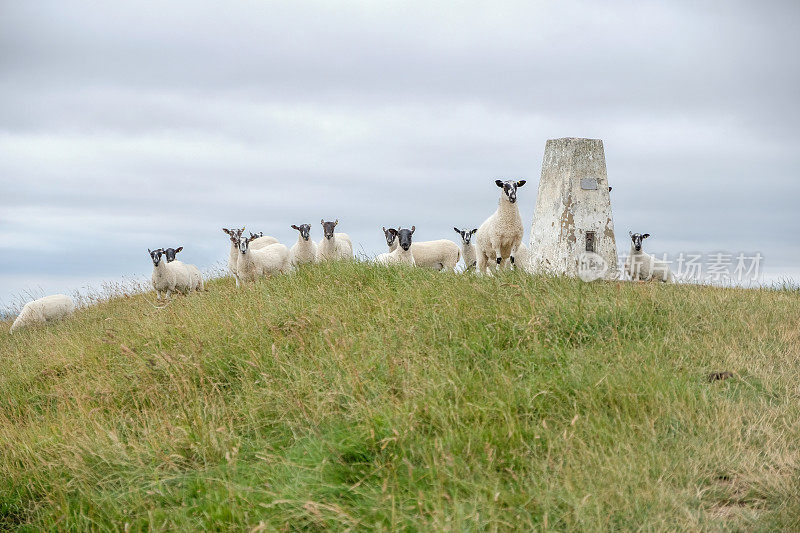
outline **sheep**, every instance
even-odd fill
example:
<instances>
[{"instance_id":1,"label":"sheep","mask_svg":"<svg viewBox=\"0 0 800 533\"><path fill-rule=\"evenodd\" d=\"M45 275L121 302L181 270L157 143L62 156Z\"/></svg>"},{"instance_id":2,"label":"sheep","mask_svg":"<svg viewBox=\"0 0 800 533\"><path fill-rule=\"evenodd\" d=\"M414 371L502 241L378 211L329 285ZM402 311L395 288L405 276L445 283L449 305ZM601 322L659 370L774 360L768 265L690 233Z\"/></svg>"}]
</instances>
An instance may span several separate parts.
<instances>
[{"instance_id":1,"label":"sheep","mask_svg":"<svg viewBox=\"0 0 800 533\"><path fill-rule=\"evenodd\" d=\"M449 270L454 271L457 264L461 257L461 253L457 244L452 241L445 239L439 239L441 240L417 242L412 244L411 249L415 261L415 265L424 267L433 268L437 270ZM375 258L378 262L383 262L388 254L395 251L398 245L396 241L399 231L392 228L386 229L384 226L383 230L389 250L387 254L381 254Z\"/></svg>"},{"instance_id":2,"label":"sheep","mask_svg":"<svg viewBox=\"0 0 800 533\"><path fill-rule=\"evenodd\" d=\"M16 330L28 327L37 324L55 321L69 315L74 312L75 306L71 297L61 294L56 294L37 299L26 304L22 309L10 328L10 333L13 334Z\"/></svg>"},{"instance_id":3,"label":"sheep","mask_svg":"<svg viewBox=\"0 0 800 533\"><path fill-rule=\"evenodd\" d=\"M158 300L162 299L163 292L168 300L172 293L177 291L178 279L178 271L184 269L177 269L167 265L167 261L162 261L163 249L159 249L153 250L148 249L152 261L154 266L151 279Z\"/></svg>"},{"instance_id":4,"label":"sheep","mask_svg":"<svg viewBox=\"0 0 800 533\"><path fill-rule=\"evenodd\" d=\"M236 279L236 285L239 286L239 282L237 274L237 265L239 252L238 249L238 242L245 228L230 230L222 227L222 231L228 235L231 242L231 246L229 254L228 269Z\"/></svg>"},{"instance_id":5,"label":"sheep","mask_svg":"<svg viewBox=\"0 0 800 533\"><path fill-rule=\"evenodd\" d=\"M674 278L667 262L658 259L646 253L642 249L642 241L651 235L647 233L643 234L628 232L632 242L630 251L624 265L625 271L633 280L638 280L649 281L657 279L663 282L668 283L673 282Z\"/></svg>"},{"instance_id":6,"label":"sheep","mask_svg":"<svg viewBox=\"0 0 800 533\"><path fill-rule=\"evenodd\" d=\"M182 246L176 249L168 248L164 251L168 265L169 264L176 267L181 264L187 271L189 278L187 292L194 290L195 291L203 291L205 290L202 276L198 268L194 265L190 264L186 264L176 260L176 254L182 251L183 247Z\"/></svg>"},{"instance_id":7,"label":"sheep","mask_svg":"<svg viewBox=\"0 0 800 533\"><path fill-rule=\"evenodd\" d=\"M412 236L415 230L415 226L412 226L410 230L400 228L396 230L392 229L396 236L395 250L387 253L381 254L376 258L377 262L388 265L391 264L403 264L411 266L416 265L414 256L412 252Z\"/></svg>"},{"instance_id":8,"label":"sheep","mask_svg":"<svg viewBox=\"0 0 800 533\"><path fill-rule=\"evenodd\" d=\"M327 222L323 219L320 224L323 226L324 236L317 248L317 261L345 259L344 260L353 259L353 252L351 239L346 233L334 233L334 229L338 224L338 218L333 222Z\"/></svg>"},{"instance_id":9,"label":"sheep","mask_svg":"<svg viewBox=\"0 0 800 533\"><path fill-rule=\"evenodd\" d=\"M301 264L306 263L315 263L317 254L317 246L315 242L310 239L310 234L311 224L303 224L301 225L291 225L291 227L299 232L297 242L290 248L290 261L292 266L296 267Z\"/></svg>"},{"instance_id":10,"label":"sheep","mask_svg":"<svg viewBox=\"0 0 800 533\"><path fill-rule=\"evenodd\" d=\"M479 230L475 229L470 230L464 229L461 230L454 226L454 230L461 236L462 242L462 255L465 265L464 271L470 271L475 269L477 260L476 259L476 246L470 242L473 236Z\"/></svg>"},{"instance_id":11,"label":"sheep","mask_svg":"<svg viewBox=\"0 0 800 533\"><path fill-rule=\"evenodd\" d=\"M517 199L516 190L525 185L526 180L510 180L502 181L498 179L494 183L502 189L497 210L478 227L477 238L477 271L482 274L491 273L489 265L495 265L495 269L501 268L506 265L505 261L509 260L511 265L515 265L515 257L522 241L524 230L519 210L516 204Z\"/></svg>"},{"instance_id":12,"label":"sheep","mask_svg":"<svg viewBox=\"0 0 800 533\"><path fill-rule=\"evenodd\" d=\"M254 250L263 248L272 244L280 243L275 237L269 236L265 236L262 232L254 233L250 232L251 238L253 239L250 243L249 247Z\"/></svg>"},{"instance_id":13,"label":"sheep","mask_svg":"<svg viewBox=\"0 0 800 533\"><path fill-rule=\"evenodd\" d=\"M249 246L254 239L252 236L248 238L241 238L239 242L239 248L240 254L237 265L237 273L241 282L248 282L255 281L258 276L265 275L270 275L278 273L286 273L290 271L291 267L288 248L284 245L279 243L272 244L256 250L250 249Z\"/></svg>"}]
</instances>

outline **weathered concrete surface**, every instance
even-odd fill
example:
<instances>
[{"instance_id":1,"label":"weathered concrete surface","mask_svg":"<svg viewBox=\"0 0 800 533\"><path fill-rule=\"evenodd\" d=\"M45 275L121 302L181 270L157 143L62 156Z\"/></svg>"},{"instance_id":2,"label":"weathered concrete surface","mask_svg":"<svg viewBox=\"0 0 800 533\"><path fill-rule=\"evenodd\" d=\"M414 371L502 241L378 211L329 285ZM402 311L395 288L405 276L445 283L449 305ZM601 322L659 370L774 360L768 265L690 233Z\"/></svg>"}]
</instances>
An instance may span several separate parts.
<instances>
[{"instance_id":1,"label":"weathered concrete surface","mask_svg":"<svg viewBox=\"0 0 800 533\"><path fill-rule=\"evenodd\" d=\"M535 211L530 235L531 269L535 272L544 272L577 276L580 257L585 254L587 232L595 232L595 251L607 264L606 278L612 277L617 269L617 253L603 144L599 139L563 138L547 140L545 149Z\"/></svg>"}]
</instances>

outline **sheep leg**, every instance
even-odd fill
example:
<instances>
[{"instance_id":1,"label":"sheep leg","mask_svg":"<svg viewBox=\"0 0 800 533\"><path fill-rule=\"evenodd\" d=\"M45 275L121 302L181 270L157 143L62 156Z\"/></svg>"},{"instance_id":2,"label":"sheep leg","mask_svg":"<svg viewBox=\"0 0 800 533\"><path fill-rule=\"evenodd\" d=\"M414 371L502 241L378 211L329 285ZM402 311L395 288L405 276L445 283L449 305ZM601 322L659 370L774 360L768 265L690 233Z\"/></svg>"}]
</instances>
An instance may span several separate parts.
<instances>
[{"instance_id":1,"label":"sheep leg","mask_svg":"<svg viewBox=\"0 0 800 533\"><path fill-rule=\"evenodd\" d=\"M168 289L166 291L166 299L171 299L172 290Z\"/></svg>"}]
</instances>

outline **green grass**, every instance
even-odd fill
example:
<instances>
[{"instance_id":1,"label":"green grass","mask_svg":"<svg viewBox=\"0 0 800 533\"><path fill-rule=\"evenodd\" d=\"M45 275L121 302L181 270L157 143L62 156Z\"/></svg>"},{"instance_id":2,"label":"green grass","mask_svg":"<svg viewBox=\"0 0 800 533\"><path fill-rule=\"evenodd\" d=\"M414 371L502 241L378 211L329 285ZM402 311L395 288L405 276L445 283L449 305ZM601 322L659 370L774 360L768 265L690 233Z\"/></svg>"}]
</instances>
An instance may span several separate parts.
<instances>
[{"instance_id":1,"label":"green grass","mask_svg":"<svg viewBox=\"0 0 800 533\"><path fill-rule=\"evenodd\" d=\"M67 321L9 336L4 322L0 343L0 529L39 530L441 530L783 530L800 528L800 293L796 290L747 290L663 284L595 283L514 274L485 278L355 264L318 265L236 290L231 279L211 281L208 292L177 299L164 309L153 307L153 293L116 298L79 311ZM705 377L712 371L732 371L735 377L710 384Z\"/></svg>"}]
</instances>

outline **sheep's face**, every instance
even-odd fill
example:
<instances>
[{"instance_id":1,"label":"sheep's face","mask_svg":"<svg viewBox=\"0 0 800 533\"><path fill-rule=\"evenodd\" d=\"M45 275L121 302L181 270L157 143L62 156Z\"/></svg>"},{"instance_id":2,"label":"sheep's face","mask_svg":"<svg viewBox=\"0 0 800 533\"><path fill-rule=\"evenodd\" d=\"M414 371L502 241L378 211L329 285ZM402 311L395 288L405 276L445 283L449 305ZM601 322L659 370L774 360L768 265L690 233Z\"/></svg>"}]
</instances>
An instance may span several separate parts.
<instances>
[{"instance_id":1,"label":"sheep's face","mask_svg":"<svg viewBox=\"0 0 800 533\"><path fill-rule=\"evenodd\" d=\"M412 226L410 230L408 229L401 229L403 228L397 230L397 238L399 246L405 251L407 251L410 249L412 242L412 236L415 230L415 226Z\"/></svg>"},{"instance_id":2,"label":"sheep's face","mask_svg":"<svg viewBox=\"0 0 800 533\"><path fill-rule=\"evenodd\" d=\"M324 237L327 239L332 239L334 235L334 230L338 223L338 219L334 220L336 221L331 222L327 222L323 220L321 221L322 227L323 225Z\"/></svg>"},{"instance_id":3,"label":"sheep's face","mask_svg":"<svg viewBox=\"0 0 800 533\"><path fill-rule=\"evenodd\" d=\"M254 233L250 232L250 238L253 239L259 238L263 237L263 232Z\"/></svg>"},{"instance_id":4,"label":"sheep's face","mask_svg":"<svg viewBox=\"0 0 800 533\"><path fill-rule=\"evenodd\" d=\"M629 232L632 242L633 247L636 252L642 251L642 241L647 238L651 235L647 233L644 234L634 233Z\"/></svg>"},{"instance_id":5,"label":"sheep's face","mask_svg":"<svg viewBox=\"0 0 800 533\"><path fill-rule=\"evenodd\" d=\"M516 192L518 188L524 186L527 180L508 180L504 181L500 180L496 180L495 182L498 187L502 188L504 194L510 203L515 203L517 199Z\"/></svg>"},{"instance_id":6,"label":"sheep's face","mask_svg":"<svg viewBox=\"0 0 800 533\"><path fill-rule=\"evenodd\" d=\"M293 225L290 227L298 231L303 240L308 241L310 237L310 233L311 225L309 224L304 224L300 225Z\"/></svg>"},{"instance_id":7,"label":"sheep's face","mask_svg":"<svg viewBox=\"0 0 800 533\"><path fill-rule=\"evenodd\" d=\"M167 263L169 263L175 260L176 258L176 254L182 251L183 247L181 246L176 249L170 248L164 250L164 255L165 253Z\"/></svg>"},{"instance_id":8,"label":"sheep's face","mask_svg":"<svg viewBox=\"0 0 800 533\"><path fill-rule=\"evenodd\" d=\"M462 239L462 243L465 245L470 245L472 237L477 231L477 229L468 230L466 229L459 229L454 226L455 233L459 233Z\"/></svg>"},{"instance_id":9,"label":"sheep's face","mask_svg":"<svg viewBox=\"0 0 800 533\"><path fill-rule=\"evenodd\" d=\"M161 260L161 259L163 252L161 249L153 250L148 249L149 254L150 252L151 259L154 265L154 266L158 266Z\"/></svg>"},{"instance_id":10,"label":"sheep's face","mask_svg":"<svg viewBox=\"0 0 800 533\"><path fill-rule=\"evenodd\" d=\"M395 241L397 237L397 233L398 233L396 229L392 228L388 229L384 227L382 229L384 233L387 244L390 248Z\"/></svg>"},{"instance_id":11,"label":"sheep's face","mask_svg":"<svg viewBox=\"0 0 800 533\"><path fill-rule=\"evenodd\" d=\"M241 254L246 254L249 246L249 243L254 239L250 238L242 238L240 237L238 241L238 247Z\"/></svg>"}]
</instances>

